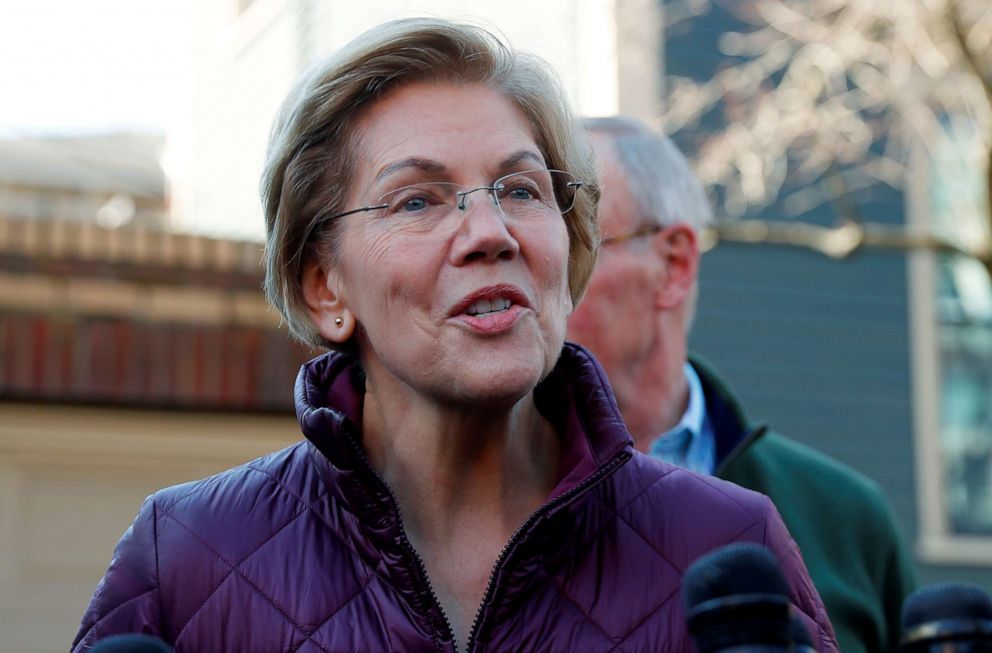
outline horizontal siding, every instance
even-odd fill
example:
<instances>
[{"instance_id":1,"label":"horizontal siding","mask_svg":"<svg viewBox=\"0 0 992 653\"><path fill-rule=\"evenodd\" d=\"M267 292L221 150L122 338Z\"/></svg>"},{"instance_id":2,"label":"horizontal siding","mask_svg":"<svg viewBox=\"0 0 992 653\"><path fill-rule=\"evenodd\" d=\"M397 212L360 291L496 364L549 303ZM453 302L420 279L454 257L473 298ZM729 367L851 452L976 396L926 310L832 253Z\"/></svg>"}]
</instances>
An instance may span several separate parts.
<instances>
[{"instance_id":1,"label":"horizontal siding","mask_svg":"<svg viewBox=\"0 0 992 653\"><path fill-rule=\"evenodd\" d=\"M819 450L867 475L882 486L910 543L917 529L916 489L906 267L903 256L895 252L867 252L847 261L835 261L811 252L771 246L722 244L705 255L700 275L699 308L691 338L691 348L715 364L740 397L752 419L766 422L789 437ZM920 581L967 580L992 588L992 570L987 567L920 565Z\"/></svg>"},{"instance_id":2,"label":"horizontal siding","mask_svg":"<svg viewBox=\"0 0 992 653\"><path fill-rule=\"evenodd\" d=\"M284 330L262 328L177 324L113 318L8 312L0 314L0 399L203 409L293 412L293 384L301 363L315 354L292 340Z\"/></svg>"},{"instance_id":3,"label":"horizontal siding","mask_svg":"<svg viewBox=\"0 0 992 653\"><path fill-rule=\"evenodd\" d=\"M777 247L723 244L705 256L700 278L700 306L691 340L692 348L715 363L738 393L752 418L764 421L794 439L814 447L866 474L882 485L907 532L915 526L915 500L913 478L913 440L905 264L902 255L875 251L847 261L834 261L811 252Z\"/></svg>"}]
</instances>

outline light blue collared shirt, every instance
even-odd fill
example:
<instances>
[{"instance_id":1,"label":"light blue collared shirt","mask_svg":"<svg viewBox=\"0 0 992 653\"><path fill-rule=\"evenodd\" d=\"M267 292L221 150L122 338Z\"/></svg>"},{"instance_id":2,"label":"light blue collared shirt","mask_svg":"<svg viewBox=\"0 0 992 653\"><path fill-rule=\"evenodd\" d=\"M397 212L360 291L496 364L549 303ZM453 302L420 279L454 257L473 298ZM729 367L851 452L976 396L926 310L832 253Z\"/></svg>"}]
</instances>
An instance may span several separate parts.
<instances>
[{"instance_id":1,"label":"light blue collared shirt","mask_svg":"<svg viewBox=\"0 0 992 653\"><path fill-rule=\"evenodd\" d=\"M683 368L689 391L689 399L687 407L680 421L675 427L654 439L649 448L650 455L699 473L711 475L715 467L715 435L706 412L705 398L699 376L687 361Z\"/></svg>"}]
</instances>

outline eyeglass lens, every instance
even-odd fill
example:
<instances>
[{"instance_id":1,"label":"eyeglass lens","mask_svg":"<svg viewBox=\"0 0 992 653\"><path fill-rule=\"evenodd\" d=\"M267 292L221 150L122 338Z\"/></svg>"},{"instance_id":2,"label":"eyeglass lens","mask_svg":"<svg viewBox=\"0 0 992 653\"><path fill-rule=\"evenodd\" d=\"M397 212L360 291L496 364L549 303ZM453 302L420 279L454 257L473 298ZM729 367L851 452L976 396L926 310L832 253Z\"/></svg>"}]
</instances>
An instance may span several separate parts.
<instances>
[{"instance_id":1,"label":"eyeglass lens","mask_svg":"<svg viewBox=\"0 0 992 653\"><path fill-rule=\"evenodd\" d=\"M382 205L377 216L393 223L393 228L412 229L432 229L456 209L467 210L475 200L472 195L480 192L487 194L507 219L526 221L563 213L572 208L579 184L570 173L553 170L532 170L515 173L499 178L489 186L466 189L450 182L428 182L408 185L384 194L377 204Z\"/></svg>"}]
</instances>

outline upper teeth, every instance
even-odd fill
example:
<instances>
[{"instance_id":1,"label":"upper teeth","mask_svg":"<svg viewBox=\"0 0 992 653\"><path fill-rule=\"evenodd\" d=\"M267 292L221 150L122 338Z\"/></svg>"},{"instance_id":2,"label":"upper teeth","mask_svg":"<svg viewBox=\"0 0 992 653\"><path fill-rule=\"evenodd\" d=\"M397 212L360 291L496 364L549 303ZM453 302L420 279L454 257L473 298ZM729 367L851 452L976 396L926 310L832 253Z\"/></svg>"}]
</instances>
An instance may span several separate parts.
<instances>
[{"instance_id":1,"label":"upper teeth","mask_svg":"<svg viewBox=\"0 0 992 653\"><path fill-rule=\"evenodd\" d=\"M491 300L485 299L479 300L473 303L467 310L468 315L477 315L487 313L500 311L508 309L511 305L511 300L503 298L497 298Z\"/></svg>"}]
</instances>

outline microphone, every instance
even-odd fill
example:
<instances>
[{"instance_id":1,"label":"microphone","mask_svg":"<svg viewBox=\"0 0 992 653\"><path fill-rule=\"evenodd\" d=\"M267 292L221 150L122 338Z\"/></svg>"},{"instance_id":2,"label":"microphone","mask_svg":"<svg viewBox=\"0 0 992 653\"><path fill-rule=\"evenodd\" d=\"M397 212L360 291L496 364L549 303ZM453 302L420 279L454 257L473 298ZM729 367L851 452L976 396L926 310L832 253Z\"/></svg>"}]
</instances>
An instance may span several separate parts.
<instances>
[{"instance_id":1,"label":"microphone","mask_svg":"<svg viewBox=\"0 0 992 653\"><path fill-rule=\"evenodd\" d=\"M121 634L102 639L90 649L90 653L173 653L173 648L157 637L143 634Z\"/></svg>"},{"instance_id":2,"label":"microphone","mask_svg":"<svg viewBox=\"0 0 992 653\"><path fill-rule=\"evenodd\" d=\"M986 591L978 585L967 583L943 582L922 587L908 596L904 603L902 611L902 636L899 649L900 653L992 653L992 599Z\"/></svg>"},{"instance_id":3,"label":"microphone","mask_svg":"<svg viewBox=\"0 0 992 653\"><path fill-rule=\"evenodd\" d=\"M683 602L686 609L689 632L695 640L699 653L816 653L809 635L795 613L790 600L788 585L774 556L767 548L752 543L735 543L716 550L696 560L686 571L682 591Z\"/></svg>"}]
</instances>

